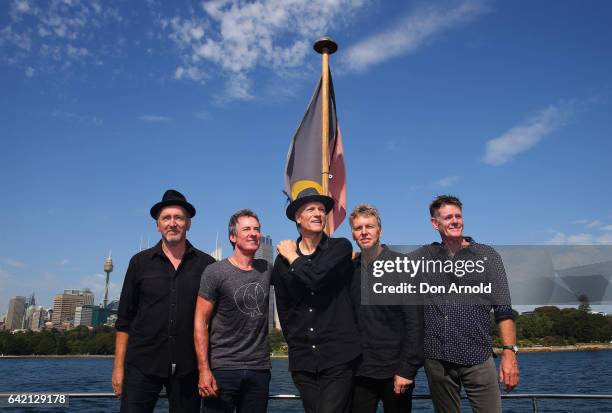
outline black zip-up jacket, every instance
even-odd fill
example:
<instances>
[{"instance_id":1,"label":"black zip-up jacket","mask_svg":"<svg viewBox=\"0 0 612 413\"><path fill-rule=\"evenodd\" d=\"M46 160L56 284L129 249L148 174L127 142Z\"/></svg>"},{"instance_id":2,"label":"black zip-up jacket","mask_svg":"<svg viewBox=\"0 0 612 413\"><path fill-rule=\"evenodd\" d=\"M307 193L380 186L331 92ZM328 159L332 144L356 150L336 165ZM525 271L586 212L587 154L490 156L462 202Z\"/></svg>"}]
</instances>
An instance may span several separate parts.
<instances>
[{"instance_id":1,"label":"black zip-up jacket","mask_svg":"<svg viewBox=\"0 0 612 413\"><path fill-rule=\"evenodd\" d=\"M362 352L362 361L356 375L379 379L391 378L395 375L414 380L418 369L424 364L423 344L424 330L423 305L360 305L361 300L362 270L361 255L354 262L354 274L352 288L352 297L358 313L358 325L361 338ZM395 261L396 257L404 257L404 255L391 250L383 244L383 250L375 260ZM372 276L372 263L369 263L367 273L364 278ZM371 286L373 280L368 280L365 285Z\"/></svg>"}]
</instances>

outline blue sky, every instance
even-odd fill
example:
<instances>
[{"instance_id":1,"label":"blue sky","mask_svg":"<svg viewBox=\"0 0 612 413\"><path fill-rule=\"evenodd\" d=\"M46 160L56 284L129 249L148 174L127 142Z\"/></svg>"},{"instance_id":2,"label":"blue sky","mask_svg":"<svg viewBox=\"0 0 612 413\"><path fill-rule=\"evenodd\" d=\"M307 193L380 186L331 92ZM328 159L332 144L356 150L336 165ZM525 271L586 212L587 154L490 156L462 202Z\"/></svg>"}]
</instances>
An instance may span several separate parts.
<instances>
[{"instance_id":1,"label":"blue sky","mask_svg":"<svg viewBox=\"0 0 612 413\"><path fill-rule=\"evenodd\" d=\"M0 135L2 188L0 244L0 313L5 312L10 296L35 293L40 303L51 306L53 295L66 288L91 288L101 300L104 259L111 249L116 268L111 277L111 297L118 296L128 260L144 244L159 240L148 211L168 187L181 190L198 209L189 238L204 251L212 251L217 233L227 254L226 226L230 213L247 206L260 214L264 232L277 241L295 236L295 228L284 216L283 169L289 142L304 112L320 73L320 56L310 48L319 35L330 34L339 43L339 51L331 58L339 118L345 146L349 208L362 201L377 205L383 215L384 239L391 244L421 244L437 238L428 222L427 204L438 193L454 193L463 199L467 234L491 244L612 243L611 137L612 52L612 3L605 1L490 1L390 2L367 0L161 2L22 0L0 2ZM349 236L346 220L337 235Z\"/></svg>"}]
</instances>

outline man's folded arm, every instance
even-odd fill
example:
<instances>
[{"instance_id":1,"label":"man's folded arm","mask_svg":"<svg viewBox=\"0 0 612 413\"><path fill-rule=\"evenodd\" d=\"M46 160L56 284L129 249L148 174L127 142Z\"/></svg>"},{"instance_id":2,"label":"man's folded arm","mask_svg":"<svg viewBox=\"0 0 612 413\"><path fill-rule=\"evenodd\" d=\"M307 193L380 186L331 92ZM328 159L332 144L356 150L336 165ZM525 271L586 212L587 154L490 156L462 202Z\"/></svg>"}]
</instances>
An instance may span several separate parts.
<instances>
[{"instance_id":1,"label":"man's folded arm","mask_svg":"<svg viewBox=\"0 0 612 413\"><path fill-rule=\"evenodd\" d=\"M338 275L348 276L352 276L352 260L351 262L352 248L351 243L345 239L340 239L340 242L335 243L326 250L326 254L318 259L312 259L302 256L293 261L289 269L290 274L294 275L309 289L315 291L319 291L332 281L337 279Z\"/></svg>"}]
</instances>

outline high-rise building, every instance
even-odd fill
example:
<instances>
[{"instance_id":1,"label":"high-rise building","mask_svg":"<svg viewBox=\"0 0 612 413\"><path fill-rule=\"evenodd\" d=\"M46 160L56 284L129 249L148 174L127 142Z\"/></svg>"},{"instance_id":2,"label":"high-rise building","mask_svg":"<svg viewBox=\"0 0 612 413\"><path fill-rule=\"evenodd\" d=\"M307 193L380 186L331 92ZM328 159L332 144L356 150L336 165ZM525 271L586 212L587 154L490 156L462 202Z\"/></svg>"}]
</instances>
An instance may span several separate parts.
<instances>
[{"instance_id":1,"label":"high-rise building","mask_svg":"<svg viewBox=\"0 0 612 413\"><path fill-rule=\"evenodd\" d=\"M23 321L25 316L26 306L26 298L22 296L15 296L9 300L9 304L8 311L5 324L5 329L10 331L12 330L21 329L23 326Z\"/></svg>"},{"instance_id":2,"label":"high-rise building","mask_svg":"<svg viewBox=\"0 0 612 413\"><path fill-rule=\"evenodd\" d=\"M266 235L262 235L260 240L260 244L258 249L255 254L255 259L263 259L267 261L271 264L273 264L273 249L272 240L270 236Z\"/></svg>"},{"instance_id":3,"label":"high-rise building","mask_svg":"<svg viewBox=\"0 0 612 413\"><path fill-rule=\"evenodd\" d=\"M27 298L25 304L26 302L26 308L30 307L31 306L35 306L36 304L34 292L32 292L32 294Z\"/></svg>"},{"instance_id":4,"label":"high-rise building","mask_svg":"<svg viewBox=\"0 0 612 413\"><path fill-rule=\"evenodd\" d=\"M84 326L91 327L92 325L92 317L95 306L91 305L83 305L75 307L74 327L80 326Z\"/></svg>"},{"instance_id":5,"label":"high-rise building","mask_svg":"<svg viewBox=\"0 0 612 413\"><path fill-rule=\"evenodd\" d=\"M52 320L54 326L61 328L68 323L74 323L76 307L86 305L93 305L94 301L94 294L88 289L80 290L68 289L62 294L57 294L54 299L53 313Z\"/></svg>"},{"instance_id":6,"label":"high-rise building","mask_svg":"<svg viewBox=\"0 0 612 413\"><path fill-rule=\"evenodd\" d=\"M41 306L34 306L34 310L32 314L28 328L34 331L38 331L43 330L47 311Z\"/></svg>"},{"instance_id":7,"label":"high-rise building","mask_svg":"<svg viewBox=\"0 0 612 413\"><path fill-rule=\"evenodd\" d=\"M34 305L30 305L26 307L25 315L23 319L22 326L23 329L31 329L31 326L32 318L36 310L36 306ZM29 299L26 299L26 306L29 301Z\"/></svg>"},{"instance_id":8,"label":"high-rise building","mask_svg":"<svg viewBox=\"0 0 612 413\"><path fill-rule=\"evenodd\" d=\"M223 259L222 248L223 247L219 246L215 248L216 249L209 254L215 259L215 260L220 261Z\"/></svg>"},{"instance_id":9,"label":"high-rise building","mask_svg":"<svg viewBox=\"0 0 612 413\"><path fill-rule=\"evenodd\" d=\"M78 295L83 296L83 300L84 300L83 304L88 305L93 305L94 303L94 295L92 291L88 288L85 288L81 290L79 289L66 289L64 290L64 294Z\"/></svg>"},{"instance_id":10,"label":"high-rise building","mask_svg":"<svg viewBox=\"0 0 612 413\"><path fill-rule=\"evenodd\" d=\"M112 315L112 314L116 314L117 311L112 309L107 306L106 308L102 307L94 306L92 316L92 321L91 325L94 327L100 326L106 324L108 317Z\"/></svg>"},{"instance_id":11,"label":"high-rise building","mask_svg":"<svg viewBox=\"0 0 612 413\"><path fill-rule=\"evenodd\" d=\"M272 266L274 262L273 245L271 237L267 235L262 235L260 241L260 245L254 257L258 259L263 259L268 261ZM275 329L280 329L280 323L276 306L274 287L271 285L270 291L268 324L269 330Z\"/></svg>"}]
</instances>

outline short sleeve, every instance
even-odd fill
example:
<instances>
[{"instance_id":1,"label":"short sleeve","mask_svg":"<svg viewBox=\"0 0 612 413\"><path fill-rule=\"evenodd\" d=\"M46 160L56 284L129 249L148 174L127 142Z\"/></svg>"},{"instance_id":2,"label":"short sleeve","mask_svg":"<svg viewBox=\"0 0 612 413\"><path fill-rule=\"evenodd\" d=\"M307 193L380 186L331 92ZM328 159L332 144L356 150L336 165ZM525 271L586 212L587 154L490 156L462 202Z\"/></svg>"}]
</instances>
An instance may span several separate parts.
<instances>
[{"instance_id":1,"label":"short sleeve","mask_svg":"<svg viewBox=\"0 0 612 413\"><path fill-rule=\"evenodd\" d=\"M201 297L211 301L216 301L218 297L218 287L219 281L218 272L213 269L218 266L213 264L206 267L201 277L200 284L200 288L198 294Z\"/></svg>"}]
</instances>

